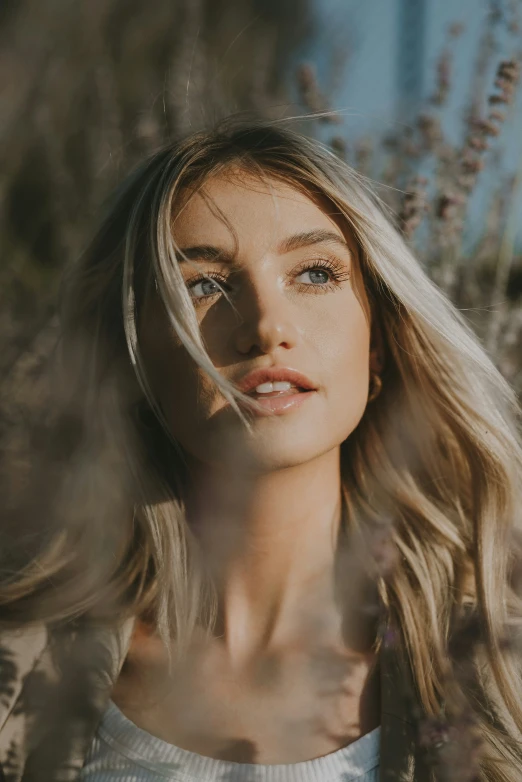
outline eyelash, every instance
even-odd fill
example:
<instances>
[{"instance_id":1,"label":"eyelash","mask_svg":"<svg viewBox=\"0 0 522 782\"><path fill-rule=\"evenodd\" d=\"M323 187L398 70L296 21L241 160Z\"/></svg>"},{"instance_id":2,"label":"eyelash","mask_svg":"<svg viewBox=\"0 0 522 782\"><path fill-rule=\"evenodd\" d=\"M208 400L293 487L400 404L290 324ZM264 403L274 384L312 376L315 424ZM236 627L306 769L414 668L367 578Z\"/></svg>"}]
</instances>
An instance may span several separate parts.
<instances>
[{"instance_id":1,"label":"eyelash","mask_svg":"<svg viewBox=\"0 0 522 782\"><path fill-rule=\"evenodd\" d=\"M341 263L332 259L318 259L320 260L304 261L292 274L297 277L307 271L322 269L330 272L331 278L327 283L314 285L310 283L298 283L296 284L309 292L317 294L323 293L337 289L344 282L350 279L350 271Z\"/></svg>"},{"instance_id":2,"label":"eyelash","mask_svg":"<svg viewBox=\"0 0 522 782\"><path fill-rule=\"evenodd\" d=\"M291 277L297 277L305 272L320 269L328 271L332 277L328 282L320 284L304 283L297 283L299 290L315 294L322 294L339 288L343 283L350 279L350 271L341 263L332 259L320 259L304 262L288 276ZM210 272L204 275L199 275L187 281L187 285L189 289L201 282L208 279L213 279L220 283L224 288L228 280L218 273ZM216 292L195 298L193 299L197 303L202 302L210 299L220 294L220 290Z\"/></svg>"}]
</instances>

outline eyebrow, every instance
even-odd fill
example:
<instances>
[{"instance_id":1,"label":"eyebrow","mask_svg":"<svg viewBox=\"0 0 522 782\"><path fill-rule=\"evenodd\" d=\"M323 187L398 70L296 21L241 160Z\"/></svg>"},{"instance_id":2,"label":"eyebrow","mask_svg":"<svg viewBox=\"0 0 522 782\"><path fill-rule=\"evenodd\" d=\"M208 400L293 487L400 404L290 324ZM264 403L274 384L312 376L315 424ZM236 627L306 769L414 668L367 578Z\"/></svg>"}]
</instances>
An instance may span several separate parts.
<instances>
[{"instance_id":1,"label":"eyebrow","mask_svg":"<svg viewBox=\"0 0 522 782\"><path fill-rule=\"evenodd\" d=\"M334 244L351 253L350 247L344 238L334 231L322 230L317 229L292 235L281 241L278 247L278 254L282 255L301 248L318 244ZM235 254L226 249L206 244L180 248L180 262L194 260L199 260L229 262L234 262L236 258Z\"/></svg>"}]
</instances>

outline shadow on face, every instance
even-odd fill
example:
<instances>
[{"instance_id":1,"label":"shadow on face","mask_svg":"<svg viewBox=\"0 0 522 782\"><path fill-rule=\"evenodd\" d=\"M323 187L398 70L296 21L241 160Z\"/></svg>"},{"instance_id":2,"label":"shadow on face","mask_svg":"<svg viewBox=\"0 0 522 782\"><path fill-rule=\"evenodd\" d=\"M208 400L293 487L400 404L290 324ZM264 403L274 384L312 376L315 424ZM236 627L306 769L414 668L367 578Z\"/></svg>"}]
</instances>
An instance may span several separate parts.
<instances>
[{"instance_id":1,"label":"shadow on face","mask_svg":"<svg viewBox=\"0 0 522 782\"><path fill-rule=\"evenodd\" d=\"M174 438L190 456L203 463L220 464L225 459L266 471L297 465L335 449L354 431L364 412L367 401L370 363L370 311L362 280L356 242L327 201L269 175L260 177L234 170L210 178L179 207L172 224L182 276L191 298L209 357L224 379L236 385L257 369L274 368L296 371L309 380L313 391L278 415L256 415L249 433L217 387L181 345L157 294L149 299L143 311L140 341L151 383Z\"/></svg>"}]
</instances>

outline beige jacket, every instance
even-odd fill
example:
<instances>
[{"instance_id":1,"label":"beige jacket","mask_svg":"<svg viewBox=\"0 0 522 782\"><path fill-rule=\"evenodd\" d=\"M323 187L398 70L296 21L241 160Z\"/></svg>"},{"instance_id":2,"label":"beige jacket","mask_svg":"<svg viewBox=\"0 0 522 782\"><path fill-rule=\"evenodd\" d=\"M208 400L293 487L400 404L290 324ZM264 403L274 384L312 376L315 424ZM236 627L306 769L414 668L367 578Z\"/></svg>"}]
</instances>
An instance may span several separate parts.
<instances>
[{"instance_id":1,"label":"beige jacket","mask_svg":"<svg viewBox=\"0 0 522 782\"><path fill-rule=\"evenodd\" d=\"M123 663L129 645L134 623L131 619L117 629L90 624L82 620L61 628L40 625L0 636L0 782L70 782L77 779L98 723L110 696L111 689ZM436 779L424 751L416 748L416 723L412 714L411 683L406 667L394 650L383 646L379 659L381 683L381 719L380 782L432 782Z\"/></svg>"}]
</instances>

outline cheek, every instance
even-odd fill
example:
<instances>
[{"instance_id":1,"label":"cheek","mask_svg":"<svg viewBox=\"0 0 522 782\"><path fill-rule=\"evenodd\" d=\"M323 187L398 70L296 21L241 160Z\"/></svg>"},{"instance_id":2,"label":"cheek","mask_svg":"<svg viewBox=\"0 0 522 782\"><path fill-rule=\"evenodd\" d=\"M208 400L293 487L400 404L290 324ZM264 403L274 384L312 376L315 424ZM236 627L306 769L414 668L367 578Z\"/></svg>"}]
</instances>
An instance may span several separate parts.
<instances>
[{"instance_id":1,"label":"cheek","mask_svg":"<svg viewBox=\"0 0 522 782\"><path fill-rule=\"evenodd\" d=\"M370 327L366 317L357 299L353 296L349 301L339 302L339 306L332 307L318 320L312 336L325 384L326 397L333 416L339 426L343 428L343 436L347 436L363 415L367 401L369 378L370 350Z\"/></svg>"},{"instance_id":2,"label":"cheek","mask_svg":"<svg viewBox=\"0 0 522 782\"><path fill-rule=\"evenodd\" d=\"M358 383L359 379L365 380L368 374L370 355L370 327L362 308L355 296L351 296L324 311L316 318L310 338L315 345L317 351L322 358L322 365L327 376L339 379L343 376L350 379L350 385Z\"/></svg>"},{"instance_id":3,"label":"cheek","mask_svg":"<svg viewBox=\"0 0 522 782\"><path fill-rule=\"evenodd\" d=\"M201 442L203 435L202 423L211 416L213 394L209 391L208 383L196 369L193 361L183 348L176 348L164 358L161 379L157 386L159 399L171 434L178 443L189 453L197 456L201 448Z\"/></svg>"},{"instance_id":4,"label":"cheek","mask_svg":"<svg viewBox=\"0 0 522 782\"><path fill-rule=\"evenodd\" d=\"M193 361L176 336L166 318L159 313L154 313L149 318L140 336L141 349L144 357L145 370L153 392L162 409L172 434L177 440L185 439L193 428L197 413L201 406L201 391L203 383Z\"/></svg>"},{"instance_id":5,"label":"cheek","mask_svg":"<svg viewBox=\"0 0 522 782\"><path fill-rule=\"evenodd\" d=\"M219 369L226 365L235 358L232 336L238 324L238 318L233 308L223 297L198 316L201 335L209 356L214 366Z\"/></svg>"}]
</instances>

